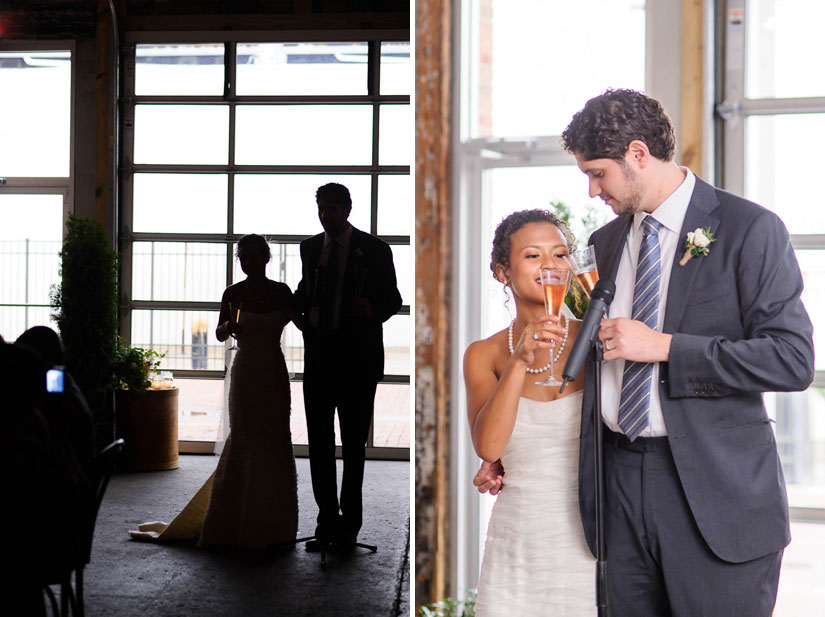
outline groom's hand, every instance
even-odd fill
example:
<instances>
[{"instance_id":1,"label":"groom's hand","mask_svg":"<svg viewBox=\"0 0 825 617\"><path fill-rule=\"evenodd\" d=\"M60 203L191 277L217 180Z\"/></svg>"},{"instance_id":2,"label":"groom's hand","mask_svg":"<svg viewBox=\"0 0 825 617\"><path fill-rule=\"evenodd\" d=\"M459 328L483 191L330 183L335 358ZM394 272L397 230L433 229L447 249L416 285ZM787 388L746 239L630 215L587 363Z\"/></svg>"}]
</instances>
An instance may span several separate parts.
<instances>
[{"instance_id":1,"label":"groom's hand","mask_svg":"<svg viewBox=\"0 0 825 617\"><path fill-rule=\"evenodd\" d=\"M603 343L605 361L622 359L640 362L665 362L669 360L672 335L659 332L650 328L642 322L625 318L603 319L598 337Z\"/></svg>"},{"instance_id":2,"label":"groom's hand","mask_svg":"<svg viewBox=\"0 0 825 617\"><path fill-rule=\"evenodd\" d=\"M492 463L482 462L481 466L473 479L473 483L482 494L488 492L492 495L496 495L501 491L503 484L504 469L500 459Z\"/></svg>"}]
</instances>

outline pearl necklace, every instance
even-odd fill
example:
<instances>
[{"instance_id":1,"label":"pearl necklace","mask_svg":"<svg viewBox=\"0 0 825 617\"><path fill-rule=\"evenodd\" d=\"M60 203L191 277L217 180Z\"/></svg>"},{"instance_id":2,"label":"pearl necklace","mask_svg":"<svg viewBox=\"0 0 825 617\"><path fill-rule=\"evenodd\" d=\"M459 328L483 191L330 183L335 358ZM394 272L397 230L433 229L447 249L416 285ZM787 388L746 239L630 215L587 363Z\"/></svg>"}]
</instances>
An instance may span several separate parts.
<instances>
[{"instance_id":1,"label":"pearl necklace","mask_svg":"<svg viewBox=\"0 0 825 617\"><path fill-rule=\"evenodd\" d=\"M257 298L253 295L247 279L244 282L247 289L247 292L251 299L257 303L262 304L266 303L270 298L272 294L272 286L271 281L267 280L268 286L268 292L263 300Z\"/></svg>"},{"instance_id":2,"label":"pearl necklace","mask_svg":"<svg viewBox=\"0 0 825 617\"><path fill-rule=\"evenodd\" d=\"M565 331L564 336L558 351L552 359L552 363L558 361L564 350L568 339L569 331L569 318L565 317ZM513 319L508 328L508 346L510 354L513 355L514 351L513 338L513 327L516 319ZM550 369L551 363L549 363L542 368L534 369L527 366L526 371L531 374L540 374Z\"/></svg>"}]
</instances>

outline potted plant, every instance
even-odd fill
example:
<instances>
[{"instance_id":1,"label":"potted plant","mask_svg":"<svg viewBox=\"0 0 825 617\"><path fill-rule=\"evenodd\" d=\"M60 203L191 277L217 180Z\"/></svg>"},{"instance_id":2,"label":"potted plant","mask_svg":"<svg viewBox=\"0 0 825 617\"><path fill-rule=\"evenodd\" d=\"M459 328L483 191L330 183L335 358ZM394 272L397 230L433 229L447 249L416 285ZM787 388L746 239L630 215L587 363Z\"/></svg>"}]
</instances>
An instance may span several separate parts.
<instances>
[{"instance_id":1,"label":"potted plant","mask_svg":"<svg viewBox=\"0 0 825 617\"><path fill-rule=\"evenodd\" d=\"M474 617L475 613L475 609L476 589L466 589L465 593L467 597L463 600L454 600L450 597L434 603L423 605L419 608L419 617Z\"/></svg>"},{"instance_id":2,"label":"potted plant","mask_svg":"<svg viewBox=\"0 0 825 617\"><path fill-rule=\"evenodd\" d=\"M136 471L147 471L177 469L178 465L178 388L154 389L148 375L158 368L163 355L153 350L125 345L123 339L119 339L113 367L116 408L115 419L117 436L123 438L125 442L121 459L125 469Z\"/></svg>"},{"instance_id":3,"label":"potted plant","mask_svg":"<svg viewBox=\"0 0 825 617\"><path fill-rule=\"evenodd\" d=\"M111 367L116 353L118 320L117 277L117 255L112 249L101 224L95 220L69 215L61 252L60 283L51 288L50 302L65 351L66 365L89 402L94 417L98 444L108 444L114 438L114 418L111 393Z\"/></svg>"}]
</instances>

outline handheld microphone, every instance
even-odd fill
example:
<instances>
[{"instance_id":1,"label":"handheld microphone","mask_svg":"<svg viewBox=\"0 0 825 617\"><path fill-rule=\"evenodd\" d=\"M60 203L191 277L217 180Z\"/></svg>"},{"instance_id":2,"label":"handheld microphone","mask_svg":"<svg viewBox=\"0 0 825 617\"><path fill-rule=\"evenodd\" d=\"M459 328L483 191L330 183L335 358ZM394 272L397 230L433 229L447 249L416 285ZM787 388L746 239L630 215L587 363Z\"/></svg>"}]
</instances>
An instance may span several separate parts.
<instances>
[{"instance_id":1,"label":"handheld microphone","mask_svg":"<svg viewBox=\"0 0 825 617\"><path fill-rule=\"evenodd\" d=\"M563 379L559 392L562 393L568 381L575 380L598 334L600 327L600 323L611 303L615 293L615 283L607 278L598 281L593 290L588 308L583 320L577 337L571 350L562 373Z\"/></svg>"}]
</instances>

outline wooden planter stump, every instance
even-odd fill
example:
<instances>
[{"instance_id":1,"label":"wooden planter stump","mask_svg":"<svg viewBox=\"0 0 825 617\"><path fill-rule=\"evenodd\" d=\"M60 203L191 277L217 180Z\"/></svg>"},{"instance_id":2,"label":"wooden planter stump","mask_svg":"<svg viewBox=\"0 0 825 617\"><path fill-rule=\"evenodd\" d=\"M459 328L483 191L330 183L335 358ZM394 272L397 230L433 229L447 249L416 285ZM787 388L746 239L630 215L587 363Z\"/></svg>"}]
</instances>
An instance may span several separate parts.
<instances>
[{"instance_id":1,"label":"wooden planter stump","mask_svg":"<svg viewBox=\"0 0 825 617\"><path fill-rule=\"evenodd\" d=\"M124 439L125 443L121 458L124 470L135 471L151 471L176 469L179 465L178 450L178 388L165 390L148 390L141 392L122 390L116 391L116 428L117 436Z\"/></svg>"}]
</instances>

